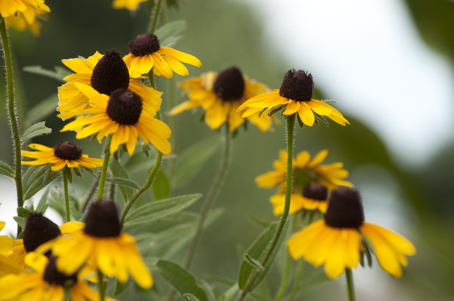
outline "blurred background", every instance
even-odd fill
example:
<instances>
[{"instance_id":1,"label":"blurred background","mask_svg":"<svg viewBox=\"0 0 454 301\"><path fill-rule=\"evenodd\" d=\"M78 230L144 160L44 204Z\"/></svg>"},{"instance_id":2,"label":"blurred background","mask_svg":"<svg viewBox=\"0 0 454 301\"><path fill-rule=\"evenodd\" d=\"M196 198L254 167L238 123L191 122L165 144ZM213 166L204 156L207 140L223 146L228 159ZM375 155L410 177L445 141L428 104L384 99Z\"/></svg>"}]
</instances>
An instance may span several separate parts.
<instances>
[{"instance_id":1,"label":"blurred background","mask_svg":"<svg viewBox=\"0 0 454 301\"><path fill-rule=\"evenodd\" d=\"M217 71L235 65L251 78L266 84L272 89L279 88L286 70L293 68L306 70L313 74L316 90L313 98L337 100L336 106L352 124L344 128L332 122L328 128L323 125L296 129L295 153L307 149L313 156L322 149L330 149L325 163L342 162L350 172L349 179L362 193L367 221L387 227L409 238L417 248L417 255L409 258L409 265L400 279L394 279L374 264L372 269L359 267L354 273L358 300L454 300L454 256L454 201L452 197L454 175L453 114L454 110L453 66L454 58L454 2L443 0L377 0L373 1L345 0L293 1L249 0L245 1L221 0L214 1L186 0L176 8L167 9L166 21L185 19L188 27L176 49L198 56L203 64L201 68L189 67L190 76L196 76L205 71ZM18 90L26 111L44 100L54 97L60 83L52 79L21 71L24 66L39 65L47 69L63 65L60 60L80 56L85 57L114 48L127 55L127 43L147 28L149 10L146 2L135 12L111 9L111 1L64 1L46 0L52 11L47 21L42 22L42 35L36 39L30 32L9 31L22 85ZM215 206L224 208L223 214L205 231L193 271L198 277L221 276L236 280L239 268L236 246L248 247L262 229L249 219L250 214L268 221L274 220L268 199L275 190L258 189L254 181L255 177L270 170L279 150L285 148L284 125L274 124L274 131L262 133L252 126L234 139L233 158L227 179ZM186 112L176 117L176 154L207 137L221 135L199 122L201 113ZM221 155L219 151L204 164L197 176L171 194L175 195L206 192L217 169ZM0 220L8 222L6 231L14 232L15 192L11 179L1 176L0 181L1 201ZM58 133L64 124L53 112L44 119L53 132L34 141L51 146L66 140L77 142L73 133ZM308 292L304 300L324 300L346 296L343 276L339 280L323 283L324 287ZM0 117L1 160L12 163L12 156L9 130L4 112ZM103 148L96 142L78 141L84 152L98 158ZM78 182L72 193L82 200L88 189L88 182ZM280 279L278 271L274 270L268 278L270 288L275 291ZM0 93L3 104L5 81L2 72ZM157 89L166 92L167 83L159 79ZM171 257L180 263L183 251ZM142 184L144 177L139 175L137 181ZM199 201L191 210L198 211ZM166 98L164 94L163 107L166 111ZM184 79L175 74L177 82ZM178 103L186 99L179 95Z\"/></svg>"}]
</instances>

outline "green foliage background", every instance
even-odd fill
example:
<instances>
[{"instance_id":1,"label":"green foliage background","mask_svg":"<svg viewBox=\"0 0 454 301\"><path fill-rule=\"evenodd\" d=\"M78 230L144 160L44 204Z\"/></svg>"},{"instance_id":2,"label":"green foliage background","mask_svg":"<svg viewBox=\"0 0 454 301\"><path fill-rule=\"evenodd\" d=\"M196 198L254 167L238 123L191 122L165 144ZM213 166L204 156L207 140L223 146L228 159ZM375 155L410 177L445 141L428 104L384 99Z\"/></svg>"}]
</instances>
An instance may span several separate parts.
<instances>
[{"instance_id":1,"label":"green foliage background","mask_svg":"<svg viewBox=\"0 0 454 301\"><path fill-rule=\"evenodd\" d=\"M351 171L363 166L380 166L399 187L400 200L414 213L411 222L413 235L412 239L419 253L410 259L403 278L396 281L412 300L452 300L454 296L454 255L452 186L454 163L453 140L449 141L426 165L405 167L393 161L381 140L370 128L346 114L352 125L345 128L333 124L328 128L321 126L310 129L297 129L295 151L306 149L313 154L326 147L331 151L326 163L343 161L347 169ZM255 176L270 170L279 150L284 148L284 125L274 125L274 132L263 134L250 125L248 132L241 132L234 142L233 161L226 181L216 205L225 209L223 215L206 230L194 266L194 273L199 276L213 275L236 279L239 267L236 249L238 244L246 248L262 230L247 217L251 214L270 221L274 219L268 199L272 191L257 188L254 182ZM200 58L203 64L201 68L188 67L192 77L206 71L219 70L234 65L238 66L250 77L273 87L279 87L283 74L293 65L267 46L273 42L264 40L261 25L251 7L237 1L218 0L214 1L190 0L165 16L169 20L185 19L188 27L177 48ZM127 43L146 28L148 20L148 8L144 4L137 13L111 9L111 1L49 1L47 3L52 11L47 22L43 22L42 37L34 38L29 32L23 33L10 30L13 48L19 69L31 65L40 65L47 69L62 65L61 59L92 55L96 51L103 52L111 47L127 54ZM427 44L453 62L454 58L454 2L439 0L430 1L408 0L406 2L421 36ZM176 155L206 137L221 135L198 121L201 115L188 112L177 116L177 140ZM60 83L48 78L20 71L22 86L17 88L26 109L55 94ZM188 183L170 194L205 193L217 169L221 154L217 153L202 168L201 172ZM54 113L46 118L48 126L54 129L52 135L38 138L36 142L51 145L67 140L76 142L73 133L58 133L64 124ZM0 154L0 159L11 163L11 150L5 114L1 114L0 138L4 142ZM96 158L103 150L97 142L78 141L86 153ZM273 290L278 286L279 276L274 270L269 280ZM323 300L328 292L315 292L310 295L311 300ZM79 184L76 194L85 195L89 181ZM168 92L167 82L158 79L158 90ZM335 295L341 288L331 282L329 294ZM172 260L180 260L182 253L172 256ZM163 111L168 109L164 95ZM197 211L200 201L190 209ZM143 181L144 174L138 174L139 181ZM3 101L5 94L2 90L0 94ZM185 100L180 96L178 102Z\"/></svg>"}]
</instances>

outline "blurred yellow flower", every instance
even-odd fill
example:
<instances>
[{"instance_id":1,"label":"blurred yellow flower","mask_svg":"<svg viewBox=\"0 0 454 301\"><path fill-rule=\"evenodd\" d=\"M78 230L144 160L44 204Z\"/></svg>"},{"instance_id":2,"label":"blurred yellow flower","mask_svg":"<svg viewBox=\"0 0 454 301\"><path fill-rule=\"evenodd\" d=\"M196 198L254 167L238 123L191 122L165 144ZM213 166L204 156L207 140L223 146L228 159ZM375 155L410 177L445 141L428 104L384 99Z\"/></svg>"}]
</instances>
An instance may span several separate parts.
<instances>
[{"instance_id":1,"label":"blurred yellow flower","mask_svg":"<svg viewBox=\"0 0 454 301\"><path fill-rule=\"evenodd\" d=\"M112 4L113 8L116 9L127 9L131 11L136 10L139 4L143 2L145 2L148 0L114 0Z\"/></svg>"},{"instance_id":2,"label":"blurred yellow flower","mask_svg":"<svg viewBox=\"0 0 454 301\"><path fill-rule=\"evenodd\" d=\"M5 20L5 25L8 27L13 27L21 31L26 29L28 25L35 36L38 36L40 33L40 25L36 18L43 18L46 13L50 12L49 8L44 2L44 0L0 0L0 14Z\"/></svg>"}]
</instances>

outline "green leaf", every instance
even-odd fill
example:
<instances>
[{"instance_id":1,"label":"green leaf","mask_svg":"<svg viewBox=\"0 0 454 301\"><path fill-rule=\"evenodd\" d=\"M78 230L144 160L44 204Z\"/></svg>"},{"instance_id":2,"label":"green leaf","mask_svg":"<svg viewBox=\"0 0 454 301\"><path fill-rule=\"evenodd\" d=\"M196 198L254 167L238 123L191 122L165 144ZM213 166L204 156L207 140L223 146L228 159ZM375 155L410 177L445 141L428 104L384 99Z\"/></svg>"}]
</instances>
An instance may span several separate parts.
<instances>
[{"instance_id":1,"label":"green leaf","mask_svg":"<svg viewBox=\"0 0 454 301\"><path fill-rule=\"evenodd\" d=\"M58 94L56 93L41 101L27 112L26 111L26 115L25 119L27 123L27 125L30 125L43 119L53 112L55 112L56 107L58 103Z\"/></svg>"},{"instance_id":2,"label":"green leaf","mask_svg":"<svg viewBox=\"0 0 454 301\"><path fill-rule=\"evenodd\" d=\"M29 209L27 208L19 208L21 207L17 208L17 212L20 217L24 217L27 218L30 213L31 213Z\"/></svg>"},{"instance_id":3,"label":"green leaf","mask_svg":"<svg viewBox=\"0 0 454 301\"><path fill-rule=\"evenodd\" d=\"M275 234L277 228L277 224L273 223L270 227L263 231L260 235L256 240L246 252L246 254L252 258L259 260L268 248L269 244L273 238ZM256 269L253 265L249 264L246 260L243 260L240 271L238 282L240 289L244 289L245 286L251 276ZM251 290L256 287L260 283L259 279L264 273L265 269L257 279L251 287ZM272 263L272 258L270 258L269 263ZM271 267L271 264L266 265Z\"/></svg>"},{"instance_id":4,"label":"green leaf","mask_svg":"<svg viewBox=\"0 0 454 301\"><path fill-rule=\"evenodd\" d=\"M106 178L106 181L122 186L138 189L140 188L138 184L134 181L128 178L114 177L109 177L111 178Z\"/></svg>"},{"instance_id":5,"label":"green leaf","mask_svg":"<svg viewBox=\"0 0 454 301\"><path fill-rule=\"evenodd\" d=\"M158 171L153 182L153 190L154 196L156 200L160 200L166 198L168 198L170 194L170 187L169 182L166 175L165 174L162 170L158 170Z\"/></svg>"},{"instance_id":6,"label":"green leaf","mask_svg":"<svg viewBox=\"0 0 454 301\"><path fill-rule=\"evenodd\" d=\"M110 164L110 169L114 177L119 178L130 179L130 177L126 171L117 160L111 160L109 166ZM121 185L119 187L122 194L126 202L128 202L135 191L130 187Z\"/></svg>"},{"instance_id":7,"label":"green leaf","mask_svg":"<svg viewBox=\"0 0 454 301\"><path fill-rule=\"evenodd\" d=\"M246 253L243 256L243 258L247 263L260 271L263 271L264 269L264 268L261 263L257 260L253 258Z\"/></svg>"},{"instance_id":8,"label":"green leaf","mask_svg":"<svg viewBox=\"0 0 454 301\"><path fill-rule=\"evenodd\" d=\"M159 38L160 44L160 45L165 46L176 43L181 37L181 33L186 30L186 21L184 20L177 20L168 23L162 26L155 31L156 36Z\"/></svg>"},{"instance_id":9,"label":"green leaf","mask_svg":"<svg viewBox=\"0 0 454 301\"><path fill-rule=\"evenodd\" d=\"M127 216L126 219L125 226L130 225L135 225L152 221L169 215L180 211L184 209L189 206L202 196L199 194L194 194L192 195L188 195L180 196L154 202L138 207Z\"/></svg>"},{"instance_id":10,"label":"green leaf","mask_svg":"<svg viewBox=\"0 0 454 301\"><path fill-rule=\"evenodd\" d=\"M49 184L58 177L61 173L52 171L50 164L39 166L30 166L27 170L24 176L24 182L23 186L24 194L24 199L26 200L30 198L43 188Z\"/></svg>"},{"instance_id":11,"label":"green leaf","mask_svg":"<svg viewBox=\"0 0 454 301\"><path fill-rule=\"evenodd\" d=\"M157 264L163 277L182 294L190 294L194 297L201 301L209 301L203 289L199 286L197 284L196 278L189 272L177 264L169 261L163 260L159 260ZM187 299L190 300L195 300L193 299Z\"/></svg>"},{"instance_id":12,"label":"green leaf","mask_svg":"<svg viewBox=\"0 0 454 301\"><path fill-rule=\"evenodd\" d=\"M18 217L19 216L14 216L13 218L18 224L22 229L24 229L26 224L26 218Z\"/></svg>"},{"instance_id":13,"label":"green leaf","mask_svg":"<svg viewBox=\"0 0 454 301\"><path fill-rule=\"evenodd\" d=\"M264 219L256 216L252 214L250 214L249 217L254 223L262 228L268 228L271 223L271 222Z\"/></svg>"},{"instance_id":14,"label":"green leaf","mask_svg":"<svg viewBox=\"0 0 454 301\"><path fill-rule=\"evenodd\" d=\"M52 132L52 129L45 126L45 122L39 122L35 124L34 124L27 129L23 134L21 138L21 142L22 144L31 139L42 135L49 134Z\"/></svg>"},{"instance_id":15,"label":"green leaf","mask_svg":"<svg viewBox=\"0 0 454 301\"><path fill-rule=\"evenodd\" d=\"M48 197L50 188L49 190L49 187L44 194L42 196L40 200L36 209L36 212L44 214L48 207L47 202Z\"/></svg>"},{"instance_id":16,"label":"green leaf","mask_svg":"<svg viewBox=\"0 0 454 301\"><path fill-rule=\"evenodd\" d=\"M191 301L201 301L193 295L188 293L186 293L182 295L188 300Z\"/></svg>"},{"instance_id":17,"label":"green leaf","mask_svg":"<svg viewBox=\"0 0 454 301\"><path fill-rule=\"evenodd\" d=\"M12 168L6 163L2 161L0 161L0 174L3 175L7 176L14 179L15 178L15 174Z\"/></svg>"},{"instance_id":18,"label":"green leaf","mask_svg":"<svg viewBox=\"0 0 454 301\"><path fill-rule=\"evenodd\" d=\"M59 66L54 67L55 71L51 70L47 70L43 68L39 65L34 65L36 66L27 66L23 68L23 71L36 74L45 76L59 81L64 83L66 82L62 79L71 73L66 69Z\"/></svg>"},{"instance_id":19,"label":"green leaf","mask_svg":"<svg viewBox=\"0 0 454 301\"><path fill-rule=\"evenodd\" d=\"M206 296L207 296L208 301L216 301L215 295L212 288L209 283L202 279L200 282L201 286L204 291Z\"/></svg>"},{"instance_id":20,"label":"green leaf","mask_svg":"<svg viewBox=\"0 0 454 301\"><path fill-rule=\"evenodd\" d=\"M233 299L238 292L239 290L238 284L235 283L235 284L228 289L225 293L218 298L218 301L229 301L233 300Z\"/></svg>"},{"instance_id":21,"label":"green leaf","mask_svg":"<svg viewBox=\"0 0 454 301\"><path fill-rule=\"evenodd\" d=\"M210 137L199 142L184 151L177 159L177 164L174 176L172 180L173 187L177 187L182 185L188 181L197 174L197 173L203 166L207 162L210 157L216 153L220 146L221 139L218 134L217 136Z\"/></svg>"}]
</instances>

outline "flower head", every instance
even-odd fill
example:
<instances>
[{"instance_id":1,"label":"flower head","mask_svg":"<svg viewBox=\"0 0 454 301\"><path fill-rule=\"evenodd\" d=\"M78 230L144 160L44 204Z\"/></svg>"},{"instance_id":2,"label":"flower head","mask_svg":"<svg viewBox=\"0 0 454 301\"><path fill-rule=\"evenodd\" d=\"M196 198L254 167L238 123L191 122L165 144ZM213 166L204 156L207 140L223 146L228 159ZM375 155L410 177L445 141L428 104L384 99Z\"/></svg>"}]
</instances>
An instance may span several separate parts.
<instances>
[{"instance_id":1,"label":"flower head","mask_svg":"<svg viewBox=\"0 0 454 301\"><path fill-rule=\"evenodd\" d=\"M8 274L15 274L21 272L21 266L9 257L13 254L14 239L6 235L1 235L0 238L0 278ZM0 221L0 230L2 230L5 224L4 222Z\"/></svg>"},{"instance_id":2,"label":"flower head","mask_svg":"<svg viewBox=\"0 0 454 301\"><path fill-rule=\"evenodd\" d=\"M39 144L31 144L28 146L32 149L37 150L37 152L27 151L22 151L22 156L37 159L34 161L22 161L22 165L36 165L53 164L52 171L59 171L66 166L69 168L76 168L80 166L87 168L94 168L102 166L103 159L88 158L88 155L83 154L81 149L77 147L73 142L66 141L52 148Z\"/></svg>"},{"instance_id":3,"label":"flower head","mask_svg":"<svg viewBox=\"0 0 454 301\"><path fill-rule=\"evenodd\" d=\"M114 0L112 4L113 8L116 9L127 9L131 11L132 11L136 10L140 3L148 1L146 0Z\"/></svg>"},{"instance_id":4,"label":"flower head","mask_svg":"<svg viewBox=\"0 0 454 301\"><path fill-rule=\"evenodd\" d=\"M0 0L0 15L5 19L5 23L7 27L13 27L19 30L25 30L29 26L35 36L38 36L40 33L40 25L36 18L42 18L46 13L50 12L49 6L45 5L44 0Z\"/></svg>"},{"instance_id":5,"label":"flower head","mask_svg":"<svg viewBox=\"0 0 454 301\"><path fill-rule=\"evenodd\" d=\"M287 242L290 254L295 260L302 257L308 262L317 267L324 264L327 276L331 278L337 278L347 269L356 268L360 260L361 252L365 251L368 242L371 244L378 262L383 269L394 277L400 277L402 273L401 265L406 266L407 262L405 255L414 255L416 251L414 247L409 241L395 233L384 228L364 221L364 214L360 196L358 191L343 187L332 192L324 219L316 221L290 238Z\"/></svg>"},{"instance_id":6,"label":"flower head","mask_svg":"<svg viewBox=\"0 0 454 301\"><path fill-rule=\"evenodd\" d=\"M284 110L282 115L291 115L297 113L300 123L309 126L314 124L316 116L322 118L326 116L340 125L345 125L349 123L340 112L328 104L318 100L312 99L312 92L314 85L312 75L302 70L289 70L286 74L280 89L277 89L271 92L264 93L251 98L239 107L237 111L243 111L242 118L247 117L258 112L270 111L274 114L280 110Z\"/></svg>"},{"instance_id":7,"label":"flower head","mask_svg":"<svg viewBox=\"0 0 454 301\"><path fill-rule=\"evenodd\" d=\"M193 56L169 47L161 46L156 35L152 34L141 34L129 43L129 49L130 53L123 58L129 70L132 77L139 77L143 74L148 74L153 67L153 73L159 76L163 76L167 78L171 78L174 72L182 76L187 76L189 73L186 67L181 63L186 63L198 67L202 66L200 60Z\"/></svg>"},{"instance_id":8,"label":"flower head","mask_svg":"<svg viewBox=\"0 0 454 301\"><path fill-rule=\"evenodd\" d=\"M87 213L85 226L82 231L74 232L43 245L37 252L44 252L51 248L53 254L57 256L57 269L69 275L74 273L86 263L91 267L100 270L106 277L115 277L121 282L127 282L129 272L136 282L143 288L148 288L152 286L153 280L150 273L142 260L133 237L125 233L122 233L117 209L114 203L109 201L92 204Z\"/></svg>"},{"instance_id":9,"label":"flower head","mask_svg":"<svg viewBox=\"0 0 454 301\"><path fill-rule=\"evenodd\" d=\"M16 297L20 297L20 300L50 300L61 301L65 300L65 289L67 289L72 300L85 300L96 301L100 300L99 293L91 289L89 285L82 278L87 275L87 272L82 270L71 274L67 274L63 273L56 268L56 258L52 257L49 259L41 254L37 254L32 252L26 256L25 260L27 265L33 269L33 271L26 270L19 274L9 274L0 279L0 292L1 290L0 300L10 300ZM110 297L105 300L114 301Z\"/></svg>"},{"instance_id":10,"label":"flower head","mask_svg":"<svg viewBox=\"0 0 454 301\"><path fill-rule=\"evenodd\" d=\"M59 105L57 110L61 113L57 116L63 119L69 119L79 114L85 109L90 108L91 104L86 96L77 88L76 84L83 84L91 86L98 92L110 96L111 93L119 89L124 89L137 94L142 99L148 102L156 103L158 109L161 102L160 96L163 94L130 77L128 68L118 51L113 50L109 50L103 55L97 52L93 55L86 59L82 58L69 59L61 61L67 66L76 73L63 78L68 82L58 88L59 98Z\"/></svg>"},{"instance_id":11,"label":"flower head","mask_svg":"<svg viewBox=\"0 0 454 301\"><path fill-rule=\"evenodd\" d=\"M238 127L247 121L251 122L258 127L261 131L265 131L269 129L271 125L271 120L269 116L263 116L263 118L259 118L259 113L254 114L243 119L237 111L238 107L247 99L265 92L268 88L264 85L248 78L246 75L242 74L240 69L236 67L230 67L218 73L214 72L203 73L200 77L190 79L182 82L180 88L186 92L190 100L186 101L172 109L168 114L173 116L192 108L201 107L205 110L205 123L212 129L217 129L223 124L227 122L229 126L229 130L233 131Z\"/></svg>"},{"instance_id":12,"label":"flower head","mask_svg":"<svg viewBox=\"0 0 454 301\"><path fill-rule=\"evenodd\" d=\"M169 154L171 149L168 139L171 133L170 128L163 122L157 119L153 118L159 108L159 102L155 101L150 101L150 98L142 99L138 94L122 89L115 90L109 96L100 93L93 88L87 85L76 83L75 85L90 102L91 106L88 108L80 111L81 115L75 120L67 124L61 131L74 130L78 132L76 139L82 139L97 133L97 138L100 143L103 137L112 134L112 138L110 146L110 152L114 153L121 144L125 144L129 154L133 154L139 135L146 143L150 142L160 151L165 154Z\"/></svg>"}]
</instances>

